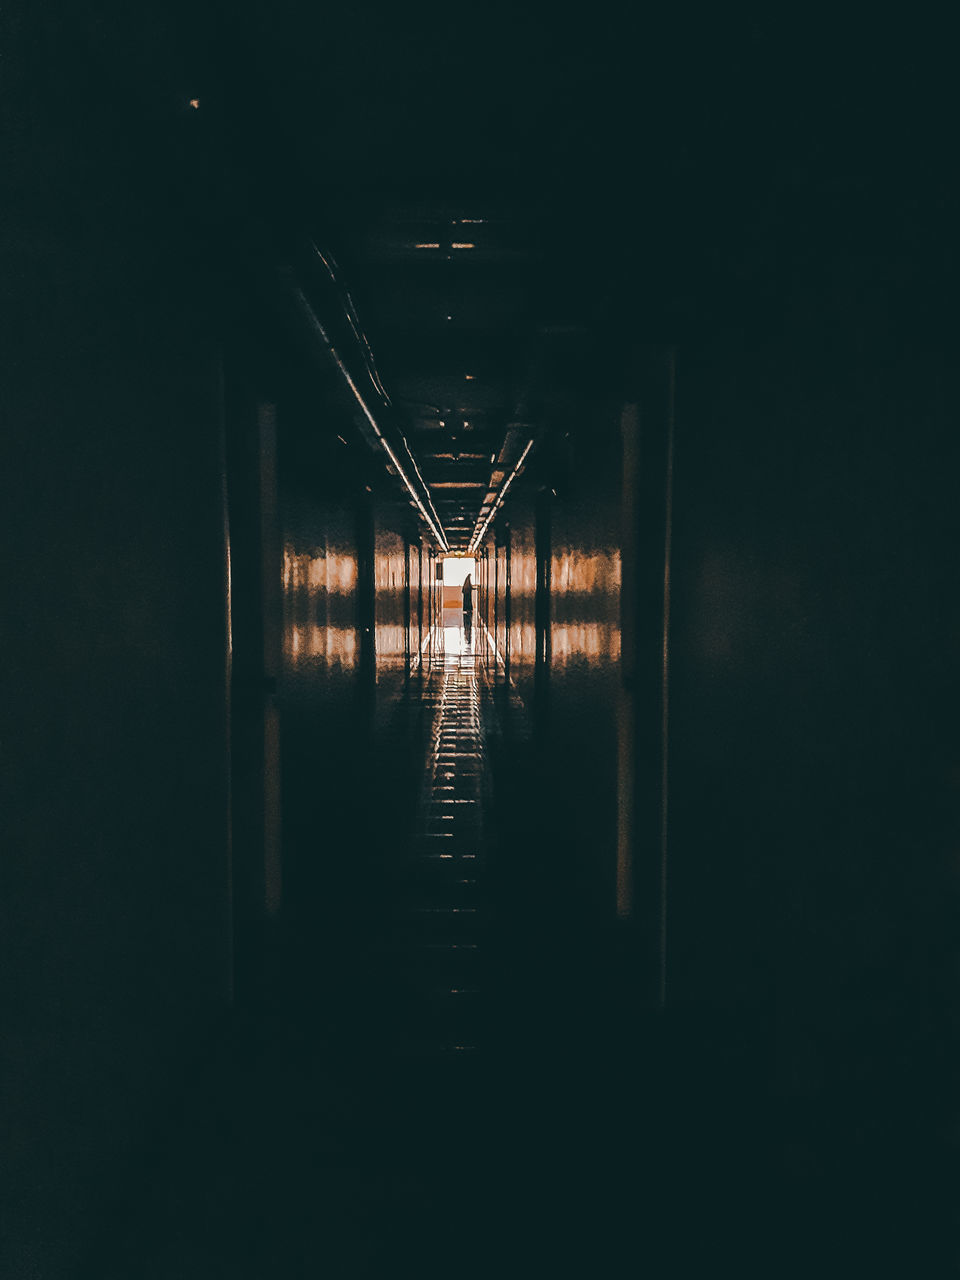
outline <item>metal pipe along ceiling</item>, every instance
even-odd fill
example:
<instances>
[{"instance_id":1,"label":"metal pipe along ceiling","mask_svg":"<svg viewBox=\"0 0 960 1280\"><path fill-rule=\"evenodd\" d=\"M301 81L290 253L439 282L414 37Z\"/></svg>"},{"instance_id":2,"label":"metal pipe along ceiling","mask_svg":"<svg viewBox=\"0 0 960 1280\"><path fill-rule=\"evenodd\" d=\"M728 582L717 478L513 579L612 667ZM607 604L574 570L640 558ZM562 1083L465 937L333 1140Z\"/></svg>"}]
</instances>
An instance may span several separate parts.
<instances>
[{"instance_id":1,"label":"metal pipe along ceiling","mask_svg":"<svg viewBox=\"0 0 960 1280\"><path fill-rule=\"evenodd\" d=\"M378 422L306 295L299 286L293 285L292 294L298 310L307 322L312 333L318 339L323 351L334 364L359 407L362 417L361 427L366 424L364 435L383 450L442 551L448 552L450 548L429 492L406 440L400 431L395 429L393 433L397 438L393 445ZM406 462L401 461L399 454L406 454Z\"/></svg>"}]
</instances>

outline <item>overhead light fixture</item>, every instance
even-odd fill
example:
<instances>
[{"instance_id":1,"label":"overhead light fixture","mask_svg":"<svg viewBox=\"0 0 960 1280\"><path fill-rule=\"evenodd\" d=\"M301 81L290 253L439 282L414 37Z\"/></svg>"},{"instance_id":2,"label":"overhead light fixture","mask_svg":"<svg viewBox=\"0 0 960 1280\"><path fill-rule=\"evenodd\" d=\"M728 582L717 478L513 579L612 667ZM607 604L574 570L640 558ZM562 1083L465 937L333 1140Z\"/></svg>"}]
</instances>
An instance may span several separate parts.
<instances>
[{"instance_id":1,"label":"overhead light fixture","mask_svg":"<svg viewBox=\"0 0 960 1280\"><path fill-rule=\"evenodd\" d=\"M474 243L468 242L451 242L451 248L457 250L468 250L473 249L476 247Z\"/></svg>"},{"instance_id":2,"label":"overhead light fixture","mask_svg":"<svg viewBox=\"0 0 960 1280\"><path fill-rule=\"evenodd\" d=\"M465 380L473 380L475 379L475 375L469 374L465 374Z\"/></svg>"},{"instance_id":3,"label":"overhead light fixture","mask_svg":"<svg viewBox=\"0 0 960 1280\"><path fill-rule=\"evenodd\" d=\"M415 248L419 250L431 250L440 248L440 243L415 243Z\"/></svg>"},{"instance_id":4,"label":"overhead light fixture","mask_svg":"<svg viewBox=\"0 0 960 1280\"><path fill-rule=\"evenodd\" d=\"M189 100L189 105L193 110L198 110L200 104L198 98L194 98Z\"/></svg>"}]
</instances>

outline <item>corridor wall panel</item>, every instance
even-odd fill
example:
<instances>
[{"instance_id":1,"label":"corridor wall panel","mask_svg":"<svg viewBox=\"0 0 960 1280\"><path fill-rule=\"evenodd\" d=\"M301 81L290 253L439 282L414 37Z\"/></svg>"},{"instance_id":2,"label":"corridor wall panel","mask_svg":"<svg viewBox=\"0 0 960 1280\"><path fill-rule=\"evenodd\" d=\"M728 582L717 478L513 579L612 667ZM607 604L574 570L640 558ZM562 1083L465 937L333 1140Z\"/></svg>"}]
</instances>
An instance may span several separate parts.
<instances>
[{"instance_id":1,"label":"corridor wall panel","mask_svg":"<svg viewBox=\"0 0 960 1280\"><path fill-rule=\"evenodd\" d=\"M73 1275L164 1090L229 1000L231 968L227 846L227 668L226 557L219 353L202 275L163 207L154 208L129 178L122 130L98 95L82 94L63 112L57 64L31 67L32 113L15 117L34 132L3 166L16 194L0 224L0 274L4 282L0 343L2 582L5 683L0 781L4 875L0 960L4 1029L0 1089L5 1113L0 1198L4 1207L2 1273L9 1277Z\"/></svg>"},{"instance_id":2,"label":"corridor wall panel","mask_svg":"<svg viewBox=\"0 0 960 1280\"><path fill-rule=\"evenodd\" d=\"M407 605L407 578L408 570L406 526L408 522L406 508L383 497L378 504L376 513L374 574L376 598L375 602L377 706L378 714L389 719L393 701L401 692L408 668L409 616Z\"/></svg>"},{"instance_id":3,"label":"corridor wall panel","mask_svg":"<svg viewBox=\"0 0 960 1280\"><path fill-rule=\"evenodd\" d=\"M509 651L512 678L522 698L532 703L535 656L536 547L535 540L534 495L521 492L510 509L510 587L509 626L504 628L504 648Z\"/></svg>"},{"instance_id":4,"label":"corridor wall panel","mask_svg":"<svg viewBox=\"0 0 960 1280\"><path fill-rule=\"evenodd\" d=\"M394 804L406 808L416 791L407 774L420 762L397 758L393 747L402 726L412 653L417 652L420 556L417 530L395 490L380 475L380 459L373 455L335 399L323 400L307 380L287 369L282 375L280 492L284 543L284 665L280 692L285 830L284 855L288 913L309 921L320 956L349 928L341 904L363 898L354 883L378 841L382 817ZM429 627L431 595L423 590L424 635ZM428 549L423 548L424 575L430 566Z\"/></svg>"},{"instance_id":5,"label":"corridor wall panel","mask_svg":"<svg viewBox=\"0 0 960 1280\"><path fill-rule=\"evenodd\" d=\"M557 776L564 779L565 824L584 851L579 882L598 919L609 921L616 913L616 862L618 807L618 702L620 691L620 438L615 414L599 405L585 415L579 432L573 437L578 454L577 482L562 497L553 499L550 510L551 550L550 596L549 739Z\"/></svg>"},{"instance_id":6,"label":"corridor wall panel","mask_svg":"<svg viewBox=\"0 0 960 1280\"><path fill-rule=\"evenodd\" d=\"M281 479L284 552L284 662L280 690L281 751L285 820L283 847L287 910L309 909L317 877L333 864L343 841L350 837L352 816L357 802L357 757L366 732L361 594L361 561L358 539L361 505L354 476L346 469L338 469L336 453L326 458L319 474L310 475L290 440L301 428L301 422L288 419Z\"/></svg>"},{"instance_id":7,"label":"corridor wall panel","mask_svg":"<svg viewBox=\"0 0 960 1280\"><path fill-rule=\"evenodd\" d=\"M498 647L509 663L509 687L524 707L532 738L515 767L524 771L526 793L550 797L536 802L523 858L539 867L538 895L560 914L578 921L577 932L611 929L615 919L618 800L618 715L620 636L620 436L615 412L597 405L587 407L566 438L566 451L577 449L576 483L558 496L551 491L552 459L534 457L498 521L496 550L490 545L491 613L495 601ZM537 615L538 574L550 573L542 616ZM510 539L510 591L506 590L506 538Z\"/></svg>"},{"instance_id":8,"label":"corridor wall panel","mask_svg":"<svg viewBox=\"0 0 960 1280\"><path fill-rule=\"evenodd\" d=\"M809 280L783 336L740 334L689 349L681 364L676 465L672 650L670 935L667 986L677 1004L726 1011L727 1020L765 1009L776 1084L801 1109L811 1105L840 1119L830 1143L864 1143L880 1132L945 1143L950 1086L942 1071L956 1037L957 934L945 920L958 909L956 872L960 695L956 654L960 607L957 590L960 511L955 496L957 387L943 343L916 340L882 311L837 312L832 284ZM817 1147L811 1132L794 1139Z\"/></svg>"}]
</instances>

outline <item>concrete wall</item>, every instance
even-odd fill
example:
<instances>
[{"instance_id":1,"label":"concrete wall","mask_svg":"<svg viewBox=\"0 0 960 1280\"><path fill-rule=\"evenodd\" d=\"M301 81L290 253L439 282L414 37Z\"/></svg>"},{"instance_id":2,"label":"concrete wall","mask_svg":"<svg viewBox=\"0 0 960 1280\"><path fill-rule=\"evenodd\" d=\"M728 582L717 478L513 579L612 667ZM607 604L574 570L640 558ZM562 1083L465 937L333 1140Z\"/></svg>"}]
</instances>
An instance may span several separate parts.
<instances>
[{"instance_id":1,"label":"concrete wall","mask_svg":"<svg viewBox=\"0 0 960 1280\"><path fill-rule=\"evenodd\" d=\"M3 1010L2 1273L11 1277L68 1275L83 1249L98 1209L123 1177L129 1152L149 1131L154 1103L189 1042L226 1005L230 984L229 874L227 842L227 621L220 359L208 288L182 221L133 180L122 122L112 118L103 92L76 92L58 27L45 25L41 8L7 36L3 167L10 191L0 223L0 276L3 280L0 391L4 707L0 773L4 882L0 966Z\"/></svg>"},{"instance_id":2,"label":"concrete wall","mask_svg":"<svg viewBox=\"0 0 960 1280\"><path fill-rule=\"evenodd\" d=\"M690 1096L741 1099L744 1133L755 1123L778 1169L813 1198L841 1193L844 1179L860 1180L863 1205L888 1201L906 1165L926 1171L909 1210L932 1216L955 1138L953 1070L957 1031L956 856L960 818L957 748L960 506L955 502L957 390L949 344L927 318L938 292L919 255L891 277L888 262L837 253L799 266L772 324L759 304L769 280L740 287L740 321L722 327L706 305L678 352L671 575L666 997L671 1026L697 1028L686 1069ZM618 591L620 461L613 422L598 416L586 436L576 483L550 502L552 600L548 731L524 777L543 769L551 800L524 829L552 842L539 867L537 887L590 865L596 900L612 925L616 830L611 823L618 709L624 704ZM504 561L508 520L514 597L508 629L502 587L498 595L499 643L512 636L511 666L518 691L533 705L523 626L529 626L536 492L565 474L556 457L533 459L499 521L496 555ZM639 938L626 988L641 997L651 952ZM633 658L654 674L655 627L644 625ZM657 732L658 702L640 706L639 732ZM653 754L639 788L655 796L659 785ZM636 927L645 929L643 885L636 881ZM584 919L587 891L569 919ZM624 382L622 400L639 394Z\"/></svg>"},{"instance_id":3,"label":"concrete wall","mask_svg":"<svg viewBox=\"0 0 960 1280\"><path fill-rule=\"evenodd\" d=\"M186 64L162 58L173 29L140 20L122 72L111 63L114 30L68 20L39 3L29 17L7 10L3 167L12 193L0 216L2 485L5 714L0 748L5 882L0 967L5 1026L2 1060L3 1153L0 1171L3 1275L46 1278L75 1272L156 1138L154 1127L229 1006L235 977L249 995L253 944L300 887L306 909L335 900L334 858L379 800L377 773L406 681L407 510L389 490L372 492L380 470L349 424L327 401L275 317L236 305L249 281L217 274L223 227L192 139ZM270 514L261 429L268 420L277 442ZM227 518L233 553L233 681L229 668ZM281 787L291 793L289 848L279 854Z\"/></svg>"},{"instance_id":4,"label":"concrete wall","mask_svg":"<svg viewBox=\"0 0 960 1280\"><path fill-rule=\"evenodd\" d=\"M380 474L380 464L360 439L336 400L321 401L292 386L281 402L280 467L283 555L283 661L278 696L280 720L288 888L286 906L307 918L317 910L339 932L338 910L347 893L337 878L353 874L381 832L381 817L392 805L410 806L409 761L393 759L391 747L405 712L406 687L422 640L427 638L431 605L426 584L420 605L421 544L408 508ZM424 579L430 567L429 550L422 549Z\"/></svg>"},{"instance_id":5,"label":"concrete wall","mask_svg":"<svg viewBox=\"0 0 960 1280\"><path fill-rule=\"evenodd\" d=\"M960 519L953 495L957 394L946 350L893 333L863 301L862 325L837 318L832 292L824 288L786 340L754 334L691 352L685 360L676 467L672 712L671 987L675 999L726 1008L765 1005L775 1011L777 1068L783 1088L806 1103L814 1097L849 1129L861 1126L871 1142L880 1130L947 1135L943 1088L939 1073L955 1033L952 986L958 952L946 919L956 903L958 681L954 653L960 619L955 590Z\"/></svg>"}]
</instances>

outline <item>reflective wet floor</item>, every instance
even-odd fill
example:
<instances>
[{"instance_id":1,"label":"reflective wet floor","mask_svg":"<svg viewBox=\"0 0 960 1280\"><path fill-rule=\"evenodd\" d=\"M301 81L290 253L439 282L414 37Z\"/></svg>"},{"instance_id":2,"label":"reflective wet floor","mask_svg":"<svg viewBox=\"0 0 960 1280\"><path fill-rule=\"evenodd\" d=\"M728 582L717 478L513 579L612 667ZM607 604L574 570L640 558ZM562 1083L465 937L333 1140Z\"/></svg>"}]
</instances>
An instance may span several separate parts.
<instances>
[{"instance_id":1,"label":"reflective wet floor","mask_svg":"<svg viewBox=\"0 0 960 1280\"><path fill-rule=\"evenodd\" d=\"M489 789L485 752L480 677L472 647L461 628L444 628L441 645L428 667L421 698L431 717L420 806L413 840L385 851L384 882L393 885L392 927L386 937L385 969L391 976L393 992L391 1037L395 1053L423 1056L438 1054L474 1054L483 1047L484 979L484 928L489 929L489 903L482 898L485 855L484 808Z\"/></svg>"},{"instance_id":2,"label":"reflective wet floor","mask_svg":"<svg viewBox=\"0 0 960 1280\"><path fill-rule=\"evenodd\" d=\"M459 1277L634 1274L693 1276L723 1256L745 1274L802 1274L803 1245L785 1236L769 1185L759 1086L703 1040L674 1036L668 1052L658 1020L630 1004L629 955L619 953L616 933L599 930L562 875L548 874L560 833L550 831L550 779L540 776L527 713L483 628L447 627L435 634L407 685L395 722L363 759L348 832L334 832L305 789L286 798L285 829L301 909L286 922L256 1000L208 1036L204 1053L172 1093L90 1265L89 1276L177 1280L193 1277ZM305 777L321 726L307 722L284 743L288 755L301 751Z\"/></svg>"},{"instance_id":3,"label":"reflective wet floor","mask_svg":"<svg viewBox=\"0 0 960 1280\"><path fill-rule=\"evenodd\" d=\"M476 657L475 637L456 625L436 631L410 684L398 725L357 773L365 783L343 803L353 810L353 833L331 832L305 793L296 796L283 816L292 862L300 866L298 910L276 941L269 969L253 1004L211 1035L203 1057L173 1093L89 1269L91 1275L160 1277L480 1274L503 1212L489 1180L504 1133L492 1073L491 1004L495 911L484 881L494 835L488 817L492 789L485 742L493 708L493 686ZM418 752L419 796L401 809L392 788L405 785L395 762ZM316 724L286 746L308 767ZM330 834L344 840L331 861Z\"/></svg>"}]
</instances>

